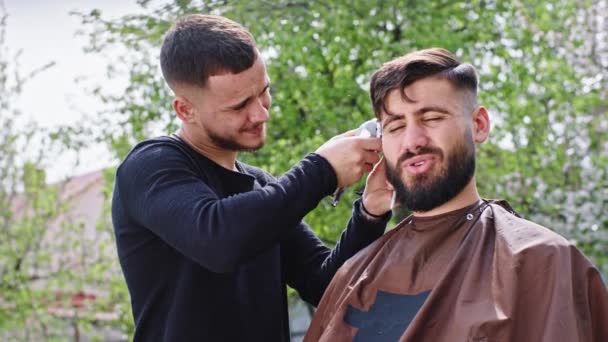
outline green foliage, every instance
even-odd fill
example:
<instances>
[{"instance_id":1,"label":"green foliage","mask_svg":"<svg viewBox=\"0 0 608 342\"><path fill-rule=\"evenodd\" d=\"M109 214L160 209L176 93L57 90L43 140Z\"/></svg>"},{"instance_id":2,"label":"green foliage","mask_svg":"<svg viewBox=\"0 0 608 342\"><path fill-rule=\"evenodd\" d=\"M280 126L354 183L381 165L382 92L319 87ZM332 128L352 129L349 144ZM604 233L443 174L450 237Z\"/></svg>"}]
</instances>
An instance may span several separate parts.
<instances>
[{"instance_id":1,"label":"green foliage","mask_svg":"<svg viewBox=\"0 0 608 342\"><path fill-rule=\"evenodd\" d=\"M327 1L176 1L150 9L149 1L140 1L143 14L131 15L112 21L107 20L97 11L79 15L91 40L90 52L121 51L108 74L129 74L130 82L127 88L111 95L101 87L96 93L109 104L98 125L105 130L100 138L106 141L120 160L136 142L152 135L172 132L178 126L171 108L171 94L162 80L158 66L158 49L163 33L177 17L187 13L222 14L243 24L252 31L266 60L272 84L273 101L267 147L253 154L243 154L242 159L279 175L333 135L355 127L373 115L368 96L368 83L371 73L383 63L412 50L436 46L447 48L477 67L480 73L480 102L490 110L493 127L491 141L480 147L477 178L482 196L505 198L525 217L554 229L576 242L604 273L608 275L608 222L605 217L608 196L607 93L608 71L606 46L598 43L602 36L598 34L601 13L599 1L576 2L559 0L549 2L480 0L463 2L442 0L428 1L367 1L349 0ZM356 198L351 188L337 209L324 202L305 218L320 236L331 245L349 218L350 204Z\"/></svg>"},{"instance_id":2,"label":"green foliage","mask_svg":"<svg viewBox=\"0 0 608 342\"><path fill-rule=\"evenodd\" d=\"M50 63L29 73L25 77L21 76L18 66L18 53L13 55L5 44L4 36L7 16L0 0L0 218L0 316L0 341L63 341L71 337L78 341L79 334L85 334L91 339L101 335L96 331L99 320L94 313L103 312L118 312L110 295L119 297L120 292L106 286L109 274L119 274L114 245L105 243L111 247L103 248L104 240L112 242L111 237L98 235L91 237L81 218L72 216L73 199L64 186L69 183L48 184L44 170L58 154L68 149L78 152L85 144L79 135L83 133L69 127L50 132L24 120L18 109L14 107L26 82L54 64ZM72 295L82 291L93 292L97 297L93 308L78 309L71 300ZM116 298L119 303L128 305L128 297ZM111 230L110 225L106 223L106 230Z\"/></svg>"}]
</instances>

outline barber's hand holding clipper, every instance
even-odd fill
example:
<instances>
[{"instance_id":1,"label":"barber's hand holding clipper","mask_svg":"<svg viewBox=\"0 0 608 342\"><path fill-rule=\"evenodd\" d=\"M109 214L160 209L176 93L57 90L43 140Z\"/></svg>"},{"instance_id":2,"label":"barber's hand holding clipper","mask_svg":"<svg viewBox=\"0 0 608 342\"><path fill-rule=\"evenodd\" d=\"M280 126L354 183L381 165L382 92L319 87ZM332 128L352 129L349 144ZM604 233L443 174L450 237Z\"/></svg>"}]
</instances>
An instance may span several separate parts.
<instances>
[{"instance_id":1,"label":"barber's hand holding clipper","mask_svg":"<svg viewBox=\"0 0 608 342\"><path fill-rule=\"evenodd\" d=\"M316 150L316 153L325 158L331 165L336 173L337 179L337 185L339 189L347 187L358 181L365 173L369 173L380 159L380 153L382 149L380 138L365 136L357 136L357 130L352 130L335 137L325 143Z\"/></svg>"},{"instance_id":2,"label":"barber's hand holding clipper","mask_svg":"<svg viewBox=\"0 0 608 342\"><path fill-rule=\"evenodd\" d=\"M386 177L385 170L385 160L383 159L376 163L376 164L366 180L366 184L362 199L363 206L366 213L372 216L381 216L392 210L395 205L395 192ZM382 130L380 125L376 118L362 123L359 128L336 137L333 139L339 139L348 136L354 136L362 138L375 138L379 140L382 135ZM337 205L344 191L345 187L339 185L333 196L332 206ZM378 149L375 153L380 153ZM365 168L369 168L368 164Z\"/></svg>"},{"instance_id":3,"label":"barber's hand holding clipper","mask_svg":"<svg viewBox=\"0 0 608 342\"><path fill-rule=\"evenodd\" d=\"M354 130L354 134L359 137L369 137L380 138L382 134L380 125L377 119L373 119L365 122L360 125L358 129ZM345 188L339 186L336 190L333 195L333 199L332 204L335 208L339 202L344 192Z\"/></svg>"}]
</instances>

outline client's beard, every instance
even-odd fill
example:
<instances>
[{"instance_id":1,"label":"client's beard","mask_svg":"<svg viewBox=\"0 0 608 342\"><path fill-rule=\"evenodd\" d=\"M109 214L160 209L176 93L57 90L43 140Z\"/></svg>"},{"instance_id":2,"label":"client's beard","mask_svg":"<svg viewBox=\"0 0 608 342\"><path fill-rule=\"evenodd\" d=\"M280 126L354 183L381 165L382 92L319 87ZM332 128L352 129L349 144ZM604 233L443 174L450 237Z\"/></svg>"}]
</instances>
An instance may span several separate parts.
<instances>
[{"instance_id":1,"label":"client's beard","mask_svg":"<svg viewBox=\"0 0 608 342\"><path fill-rule=\"evenodd\" d=\"M413 211L422 212L429 211L449 201L461 192L471 180L475 172L475 147L472 139L466 137L454 147L453 152L447 157L447 166L441 169L438 175L431 172L413 177L411 186L407 186L401 177L402 169L397 169L387 162L386 173L388 181L393 185L397 199L402 205ZM439 149L432 147L424 147L416 154L408 152L401 156L396 164L399 168L403 161L419 154L437 154L442 161L443 152Z\"/></svg>"}]
</instances>

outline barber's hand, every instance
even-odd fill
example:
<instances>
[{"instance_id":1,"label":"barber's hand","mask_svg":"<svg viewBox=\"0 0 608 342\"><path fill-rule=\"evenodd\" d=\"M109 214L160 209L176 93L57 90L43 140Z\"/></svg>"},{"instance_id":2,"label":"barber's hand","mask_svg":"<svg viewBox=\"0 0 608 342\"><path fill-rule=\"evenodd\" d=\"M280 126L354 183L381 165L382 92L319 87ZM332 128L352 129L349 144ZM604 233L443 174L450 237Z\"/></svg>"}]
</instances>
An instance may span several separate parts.
<instances>
[{"instance_id":1,"label":"barber's hand","mask_svg":"<svg viewBox=\"0 0 608 342\"><path fill-rule=\"evenodd\" d=\"M356 130L352 130L335 137L325 143L315 152L325 158L331 165L336 173L338 182L338 188L343 188L351 185L360 179L365 173L369 172L373 169L373 165L380 159L379 154L381 150L381 138L359 137L355 135Z\"/></svg>"},{"instance_id":2,"label":"barber's hand","mask_svg":"<svg viewBox=\"0 0 608 342\"><path fill-rule=\"evenodd\" d=\"M393 193L393 187L388 181L385 173L386 163L386 159L382 158L367 177L366 184L362 197L362 203L366 211L371 214L377 216L381 216L391 210L391 201Z\"/></svg>"}]
</instances>

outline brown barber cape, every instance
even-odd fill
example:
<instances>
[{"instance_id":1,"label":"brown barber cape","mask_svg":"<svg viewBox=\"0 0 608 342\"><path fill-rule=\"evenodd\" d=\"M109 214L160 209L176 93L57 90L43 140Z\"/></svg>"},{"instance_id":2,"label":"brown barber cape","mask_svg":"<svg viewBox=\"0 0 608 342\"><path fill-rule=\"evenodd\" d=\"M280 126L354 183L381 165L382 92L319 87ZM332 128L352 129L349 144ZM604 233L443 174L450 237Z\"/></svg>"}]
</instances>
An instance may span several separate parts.
<instances>
[{"instance_id":1,"label":"brown barber cape","mask_svg":"<svg viewBox=\"0 0 608 342\"><path fill-rule=\"evenodd\" d=\"M587 259L567 240L545 228L516 216L506 202L481 201L469 207L430 218L409 217L388 233L345 263L336 275L322 298L304 341L416 341L486 341L490 342L523 341L572 342L583 341L608 342L608 293L599 273Z\"/></svg>"}]
</instances>

